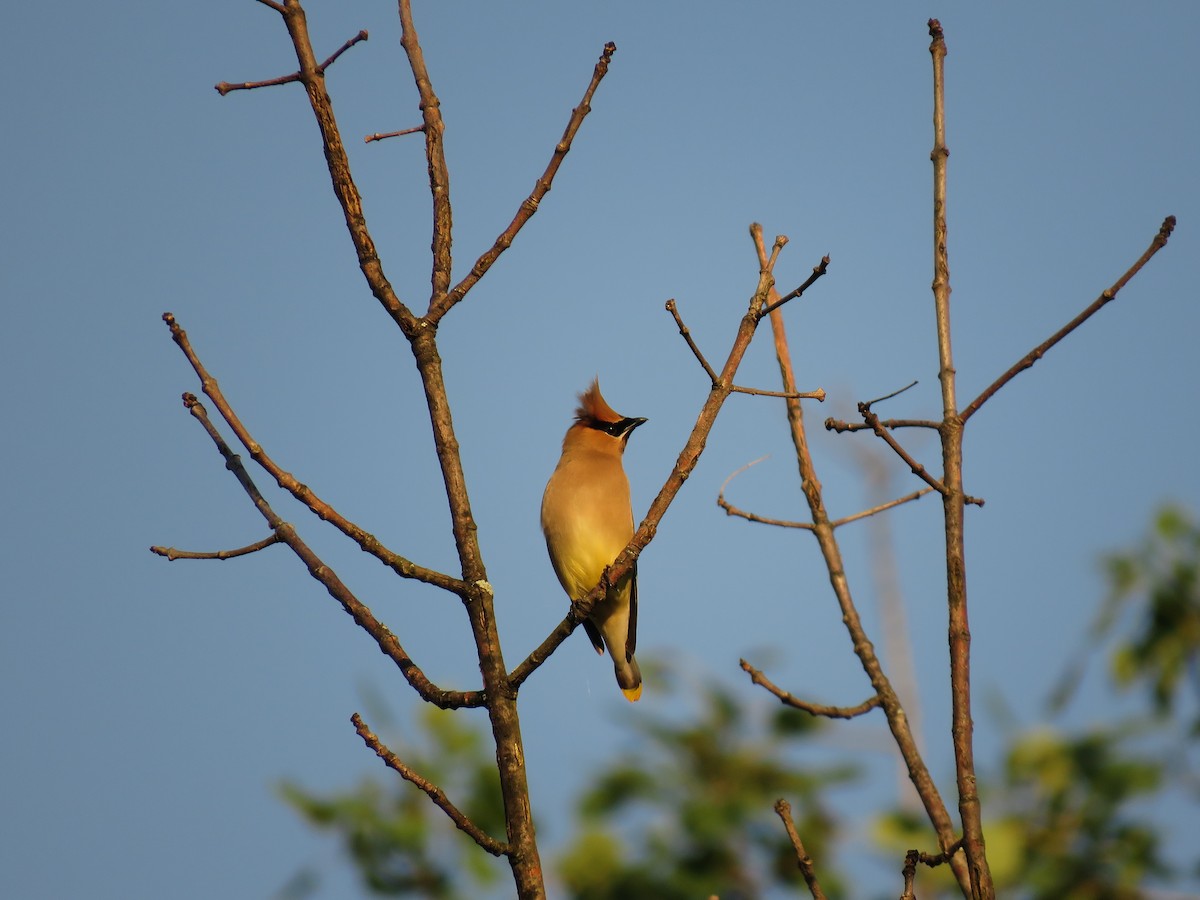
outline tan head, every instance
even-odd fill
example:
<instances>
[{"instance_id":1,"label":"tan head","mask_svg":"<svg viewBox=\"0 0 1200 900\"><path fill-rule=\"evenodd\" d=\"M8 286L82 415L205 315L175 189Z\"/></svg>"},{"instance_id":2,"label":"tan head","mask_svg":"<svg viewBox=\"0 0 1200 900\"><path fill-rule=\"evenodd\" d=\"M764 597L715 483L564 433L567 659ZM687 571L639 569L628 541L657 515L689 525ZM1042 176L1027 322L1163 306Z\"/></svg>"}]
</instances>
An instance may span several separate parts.
<instances>
[{"instance_id":1,"label":"tan head","mask_svg":"<svg viewBox=\"0 0 1200 900\"><path fill-rule=\"evenodd\" d=\"M622 453L631 433L648 419L637 417L623 417L609 406L601 394L597 377L586 391L579 395L580 403L576 410L576 422L572 425L564 439L564 449L570 444L580 444Z\"/></svg>"}]
</instances>

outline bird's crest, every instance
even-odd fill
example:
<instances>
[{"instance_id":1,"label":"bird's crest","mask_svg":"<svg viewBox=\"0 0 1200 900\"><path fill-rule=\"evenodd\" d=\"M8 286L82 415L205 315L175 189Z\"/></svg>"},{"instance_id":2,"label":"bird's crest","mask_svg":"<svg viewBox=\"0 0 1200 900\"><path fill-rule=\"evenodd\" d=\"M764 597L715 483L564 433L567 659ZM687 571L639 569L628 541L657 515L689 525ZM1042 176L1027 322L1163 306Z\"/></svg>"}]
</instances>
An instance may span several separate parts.
<instances>
[{"instance_id":1,"label":"bird's crest","mask_svg":"<svg viewBox=\"0 0 1200 900\"><path fill-rule=\"evenodd\" d=\"M576 419L581 423L600 423L609 424L621 421L623 417L614 411L606 402L601 395L597 377L585 392L579 395L580 404L576 411Z\"/></svg>"}]
</instances>

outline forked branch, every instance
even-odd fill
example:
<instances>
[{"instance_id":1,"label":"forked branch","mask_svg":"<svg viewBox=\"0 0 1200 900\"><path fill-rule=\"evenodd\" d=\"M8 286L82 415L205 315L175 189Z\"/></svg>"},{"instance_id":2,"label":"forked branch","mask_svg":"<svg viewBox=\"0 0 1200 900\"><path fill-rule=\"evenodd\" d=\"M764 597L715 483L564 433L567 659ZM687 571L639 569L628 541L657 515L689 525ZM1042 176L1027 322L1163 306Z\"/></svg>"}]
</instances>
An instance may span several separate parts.
<instances>
[{"instance_id":1,"label":"forked branch","mask_svg":"<svg viewBox=\"0 0 1200 900\"><path fill-rule=\"evenodd\" d=\"M302 72L298 71L288 75L263 81L237 83L221 82L213 87L223 96L233 91L240 90L247 90L302 81ZM317 71L322 73L345 52L359 42L368 40L368 32L361 29L358 34L348 40L334 53L323 62L317 66ZM286 10L271 3L267 3L282 13L286 14Z\"/></svg>"},{"instance_id":2,"label":"forked branch","mask_svg":"<svg viewBox=\"0 0 1200 900\"><path fill-rule=\"evenodd\" d=\"M307 486L279 466L253 438L225 397L217 381L206 369L192 345L186 331L178 324L173 313L163 313L163 319L170 329L172 337L186 357L200 380L203 392L211 399L223 418L256 463L271 475L279 486L287 491L322 520L328 522L357 543L362 550L377 558L399 575L434 585L461 596L469 590L461 580L437 571L418 565L386 548L375 537L344 517L319 497Z\"/></svg>"},{"instance_id":3,"label":"forked branch","mask_svg":"<svg viewBox=\"0 0 1200 900\"><path fill-rule=\"evenodd\" d=\"M313 578L320 582L356 623L374 639L380 650L394 662L410 685L427 701L441 708L477 707L484 705L485 695L481 691L463 692L442 690L432 683L412 660L394 634L374 616L370 609L357 598L330 567L323 562L299 536L294 527L280 518L260 492L243 465L239 456L233 452L212 423L203 404L192 394L183 394L184 405L202 426L226 461L226 466L233 474L274 533L305 564Z\"/></svg>"}]
</instances>

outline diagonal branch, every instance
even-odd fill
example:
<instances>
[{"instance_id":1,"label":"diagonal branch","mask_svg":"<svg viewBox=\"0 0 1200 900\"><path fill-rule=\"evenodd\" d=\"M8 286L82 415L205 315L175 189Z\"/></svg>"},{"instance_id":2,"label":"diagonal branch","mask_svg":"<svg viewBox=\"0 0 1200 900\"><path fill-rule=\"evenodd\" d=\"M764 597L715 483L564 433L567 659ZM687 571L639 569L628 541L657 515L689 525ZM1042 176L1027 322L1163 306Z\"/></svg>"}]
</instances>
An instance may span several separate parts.
<instances>
[{"instance_id":1,"label":"diagonal branch","mask_svg":"<svg viewBox=\"0 0 1200 900\"><path fill-rule=\"evenodd\" d=\"M584 119L591 110L590 104L600 82L606 74L617 45L607 42L595 67L591 80L579 105L575 108L547 166L528 197L521 203L512 221L497 238L492 247L480 256L468 274L446 296L433 300L426 318L435 324L456 304L461 301L498 258L512 243L518 233L536 212L542 199L551 189L553 181Z\"/></svg>"},{"instance_id":2,"label":"diagonal branch","mask_svg":"<svg viewBox=\"0 0 1200 900\"><path fill-rule=\"evenodd\" d=\"M441 788L419 775L398 758L366 725L358 713L353 713L351 720L360 738L384 761L386 765L425 793L437 807L447 815L457 828L473 839L483 849L494 856L502 856L510 853L510 847L490 836L453 804Z\"/></svg>"},{"instance_id":3,"label":"diagonal branch","mask_svg":"<svg viewBox=\"0 0 1200 900\"><path fill-rule=\"evenodd\" d=\"M183 395L185 405L206 431L226 461L226 467L231 471L280 541L286 544L307 567L312 577L319 581L363 630L370 634L382 652L395 662L406 680L426 701L443 708L478 707L485 703L485 694L480 691L464 692L442 690L432 683L408 655L394 634L374 616L370 609L357 598L329 566L324 563L298 535L292 525L283 521L274 511L258 489L242 464L239 456L232 451L211 422L204 407L193 394L187 393Z\"/></svg>"},{"instance_id":4,"label":"diagonal branch","mask_svg":"<svg viewBox=\"0 0 1200 900\"><path fill-rule=\"evenodd\" d=\"M785 705L819 717L847 719L855 718L881 706L881 700L878 694L873 694L866 700L852 707L832 706L812 703L798 698L774 684L758 669L748 663L744 658L738 661L742 669L750 675L752 683L763 687Z\"/></svg>"},{"instance_id":5,"label":"diagonal branch","mask_svg":"<svg viewBox=\"0 0 1200 900\"><path fill-rule=\"evenodd\" d=\"M690 330L683 321L677 307L676 299L672 298L666 302L665 308L673 317L683 339L704 370L713 385L717 385L720 379L707 360L692 337Z\"/></svg>"},{"instance_id":6,"label":"diagonal branch","mask_svg":"<svg viewBox=\"0 0 1200 900\"><path fill-rule=\"evenodd\" d=\"M825 900L825 896L815 872L813 861L809 856L795 827L790 804L784 799L780 798L775 804L774 809L784 825L787 834L796 854L798 867L808 887L813 900Z\"/></svg>"},{"instance_id":7,"label":"diagonal branch","mask_svg":"<svg viewBox=\"0 0 1200 900\"><path fill-rule=\"evenodd\" d=\"M290 0L282 14L300 65L300 80L303 84L321 134L324 155L334 192L342 209L346 228L355 249L360 269L372 294L407 337L417 331L416 317L398 297L383 270L376 246L367 226L360 193L353 179L346 150L340 134L321 65L315 58L305 13L298 0Z\"/></svg>"},{"instance_id":8,"label":"diagonal branch","mask_svg":"<svg viewBox=\"0 0 1200 900\"><path fill-rule=\"evenodd\" d=\"M800 297L813 283L826 274L830 259L828 253L822 259L818 265L814 267L812 273L807 280L795 289L782 297L775 300L762 308L759 313L760 318L769 314L793 299Z\"/></svg>"},{"instance_id":9,"label":"diagonal branch","mask_svg":"<svg viewBox=\"0 0 1200 900\"><path fill-rule=\"evenodd\" d=\"M859 403L858 408L866 424L909 466L910 470L943 496L947 494L948 490L944 484L932 476L924 466L916 461L883 426L877 415L872 412L868 403ZM984 500L964 495L965 502L980 506L984 506Z\"/></svg>"},{"instance_id":10,"label":"diagonal branch","mask_svg":"<svg viewBox=\"0 0 1200 900\"><path fill-rule=\"evenodd\" d=\"M1031 367L1053 347L1076 329L1108 303L1115 299L1117 294L1149 261L1154 255L1166 245L1176 223L1175 216L1167 216L1150 245L1138 260L1111 286L1100 294L1092 303L1069 322L1023 357L995 381L964 409L960 417L965 422L989 399L1017 375Z\"/></svg>"},{"instance_id":11,"label":"diagonal branch","mask_svg":"<svg viewBox=\"0 0 1200 900\"><path fill-rule=\"evenodd\" d=\"M251 436L224 396L215 378L206 370L192 346L186 332L177 322L172 313L164 313L163 319L170 328L173 339L183 352L201 381L203 391L213 402L219 412L253 459L276 480L277 484L288 492L322 520L328 522L357 543L362 550L374 556L402 577L425 582L462 596L468 590L462 581L445 574L416 564L384 547L378 539L345 518L321 499L309 488L280 467Z\"/></svg>"}]
</instances>

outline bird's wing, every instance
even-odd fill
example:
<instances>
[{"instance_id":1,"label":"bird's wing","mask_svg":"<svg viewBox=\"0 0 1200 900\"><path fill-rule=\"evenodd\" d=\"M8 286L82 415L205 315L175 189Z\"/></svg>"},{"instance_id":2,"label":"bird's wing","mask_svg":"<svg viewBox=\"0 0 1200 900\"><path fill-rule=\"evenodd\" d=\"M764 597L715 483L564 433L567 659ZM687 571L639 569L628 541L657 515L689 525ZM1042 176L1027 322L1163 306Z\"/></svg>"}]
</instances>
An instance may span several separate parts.
<instances>
[{"instance_id":1,"label":"bird's wing","mask_svg":"<svg viewBox=\"0 0 1200 900\"><path fill-rule=\"evenodd\" d=\"M628 625L625 652L627 661L632 661L636 647L637 612L638 604L637 577L637 565L635 561L630 573L630 593Z\"/></svg>"},{"instance_id":2,"label":"bird's wing","mask_svg":"<svg viewBox=\"0 0 1200 900\"><path fill-rule=\"evenodd\" d=\"M586 633L598 654L603 655L605 651L602 637L600 632L596 625L589 619L583 619L582 624Z\"/></svg>"}]
</instances>

